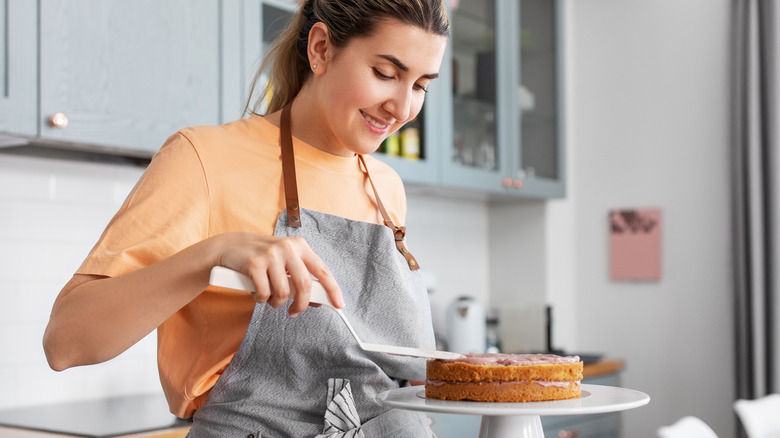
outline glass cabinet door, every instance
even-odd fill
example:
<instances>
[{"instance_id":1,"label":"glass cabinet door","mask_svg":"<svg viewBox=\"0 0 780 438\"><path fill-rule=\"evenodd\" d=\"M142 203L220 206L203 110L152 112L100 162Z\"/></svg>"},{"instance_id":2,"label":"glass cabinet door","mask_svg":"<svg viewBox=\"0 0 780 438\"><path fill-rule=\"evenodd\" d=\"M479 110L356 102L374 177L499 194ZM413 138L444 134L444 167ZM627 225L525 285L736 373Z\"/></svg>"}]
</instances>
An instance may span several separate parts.
<instances>
[{"instance_id":1,"label":"glass cabinet door","mask_svg":"<svg viewBox=\"0 0 780 438\"><path fill-rule=\"evenodd\" d=\"M498 169L496 122L496 49L495 26L495 5L493 0L477 2L462 2L452 15L453 45L452 67L453 71L453 133L452 160L465 166L494 171Z\"/></svg>"},{"instance_id":2,"label":"glass cabinet door","mask_svg":"<svg viewBox=\"0 0 780 438\"><path fill-rule=\"evenodd\" d=\"M499 87L501 72L512 57L500 56L500 41L497 35L497 19L502 2L494 0L449 1L449 15L451 23L450 59L445 61L451 63L452 128L451 143L443 147L447 154L443 159L443 178L446 185L450 186L491 191L501 190L502 181L507 172L507 157L504 151L500 124L501 110L504 100Z\"/></svg>"},{"instance_id":3,"label":"glass cabinet door","mask_svg":"<svg viewBox=\"0 0 780 438\"><path fill-rule=\"evenodd\" d=\"M546 196L559 196L563 194L563 173L561 114L561 86L559 65L561 60L559 30L559 3L555 0L521 0L519 18L519 52L520 64L518 92L517 96L519 109L518 113L520 128L515 178L523 182L523 190Z\"/></svg>"}]
</instances>

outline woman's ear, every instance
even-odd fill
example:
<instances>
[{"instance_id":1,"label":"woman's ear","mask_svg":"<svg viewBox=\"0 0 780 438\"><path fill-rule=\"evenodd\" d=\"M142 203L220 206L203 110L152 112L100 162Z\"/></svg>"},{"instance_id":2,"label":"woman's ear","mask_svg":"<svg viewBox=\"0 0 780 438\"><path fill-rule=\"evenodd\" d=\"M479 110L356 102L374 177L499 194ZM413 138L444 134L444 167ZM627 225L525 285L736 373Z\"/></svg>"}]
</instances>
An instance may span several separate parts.
<instances>
[{"instance_id":1,"label":"woman's ear","mask_svg":"<svg viewBox=\"0 0 780 438\"><path fill-rule=\"evenodd\" d=\"M329 40L329 35L327 26L322 22L317 22L312 27L309 33L308 44L308 56L311 70L316 75L324 73L326 70L328 61L332 56L332 47Z\"/></svg>"}]
</instances>

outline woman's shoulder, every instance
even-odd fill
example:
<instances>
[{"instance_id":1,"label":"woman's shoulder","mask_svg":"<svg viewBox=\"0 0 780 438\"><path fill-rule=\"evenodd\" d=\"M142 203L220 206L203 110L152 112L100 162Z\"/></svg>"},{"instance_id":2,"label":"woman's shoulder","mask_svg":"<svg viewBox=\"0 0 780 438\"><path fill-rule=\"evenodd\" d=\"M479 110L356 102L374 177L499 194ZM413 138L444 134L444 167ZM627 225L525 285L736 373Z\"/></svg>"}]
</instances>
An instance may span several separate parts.
<instances>
[{"instance_id":1,"label":"woman's shoulder","mask_svg":"<svg viewBox=\"0 0 780 438\"><path fill-rule=\"evenodd\" d=\"M216 181L223 174L241 171L250 167L258 172L271 171L279 161L278 132L274 135L272 125L258 117L239 120L221 125L200 125L183 128L170 136L155 155L151 162L158 168L179 169L186 167L196 169L208 180Z\"/></svg>"},{"instance_id":2,"label":"woman's shoulder","mask_svg":"<svg viewBox=\"0 0 780 438\"><path fill-rule=\"evenodd\" d=\"M382 181L393 185L402 189L403 185L401 178L391 166L372 155L363 155L369 173L371 177L375 182Z\"/></svg>"},{"instance_id":3,"label":"woman's shoulder","mask_svg":"<svg viewBox=\"0 0 780 438\"><path fill-rule=\"evenodd\" d=\"M181 129L176 133L186 138L197 147L228 145L239 145L253 143L267 143L276 144L279 130L260 116L252 115L249 117L240 119L220 125L199 125L191 126Z\"/></svg>"}]
</instances>

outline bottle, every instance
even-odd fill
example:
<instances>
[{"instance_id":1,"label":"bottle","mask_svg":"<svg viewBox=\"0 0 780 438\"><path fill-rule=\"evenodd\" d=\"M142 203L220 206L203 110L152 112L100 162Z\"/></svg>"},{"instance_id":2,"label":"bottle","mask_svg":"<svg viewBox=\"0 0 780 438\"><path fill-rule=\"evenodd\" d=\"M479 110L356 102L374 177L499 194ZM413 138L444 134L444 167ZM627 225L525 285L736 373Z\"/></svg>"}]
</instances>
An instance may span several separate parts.
<instances>
[{"instance_id":1,"label":"bottle","mask_svg":"<svg viewBox=\"0 0 780 438\"><path fill-rule=\"evenodd\" d=\"M498 309L492 308L486 312L486 353L501 353L502 350L499 332L499 320Z\"/></svg>"},{"instance_id":2,"label":"bottle","mask_svg":"<svg viewBox=\"0 0 780 438\"><path fill-rule=\"evenodd\" d=\"M400 156L400 142L398 133L393 133L384 140L380 148L381 152L388 156Z\"/></svg>"},{"instance_id":3,"label":"bottle","mask_svg":"<svg viewBox=\"0 0 780 438\"><path fill-rule=\"evenodd\" d=\"M418 160L420 157L420 132L418 119L415 117L402 128L401 133L401 154L403 158L411 160Z\"/></svg>"}]
</instances>

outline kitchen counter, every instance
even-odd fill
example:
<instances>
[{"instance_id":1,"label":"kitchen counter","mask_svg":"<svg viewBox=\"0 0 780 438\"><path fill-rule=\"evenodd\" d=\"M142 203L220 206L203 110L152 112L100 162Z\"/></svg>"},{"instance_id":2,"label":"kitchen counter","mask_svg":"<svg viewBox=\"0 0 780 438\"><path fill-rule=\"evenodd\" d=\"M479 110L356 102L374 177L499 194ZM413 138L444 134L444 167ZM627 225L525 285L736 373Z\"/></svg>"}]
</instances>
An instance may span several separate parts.
<instances>
[{"instance_id":1,"label":"kitchen counter","mask_svg":"<svg viewBox=\"0 0 780 438\"><path fill-rule=\"evenodd\" d=\"M164 396L160 394L144 394L96 400L89 400L16 408L0 411L0 437L7 438L90 437L95 438L142 438L184 438L191 424L172 415Z\"/></svg>"},{"instance_id":2,"label":"kitchen counter","mask_svg":"<svg viewBox=\"0 0 780 438\"><path fill-rule=\"evenodd\" d=\"M83 437L83 435L72 435L46 432L10 427L0 426L0 437L7 438L56 438ZM114 436L113 438L184 438L189 430L189 425L183 427L171 428L148 432Z\"/></svg>"},{"instance_id":3,"label":"kitchen counter","mask_svg":"<svg viewBox=\"0 0 780 438\"><path fill-rule=\"evenodd\" d=\"M603 359L595 362L585 364L583 368L583 375L585 379L599 377L620 372L624 369L625 365L624 361L617 359Z\"/></svg>"}]
</instances>

